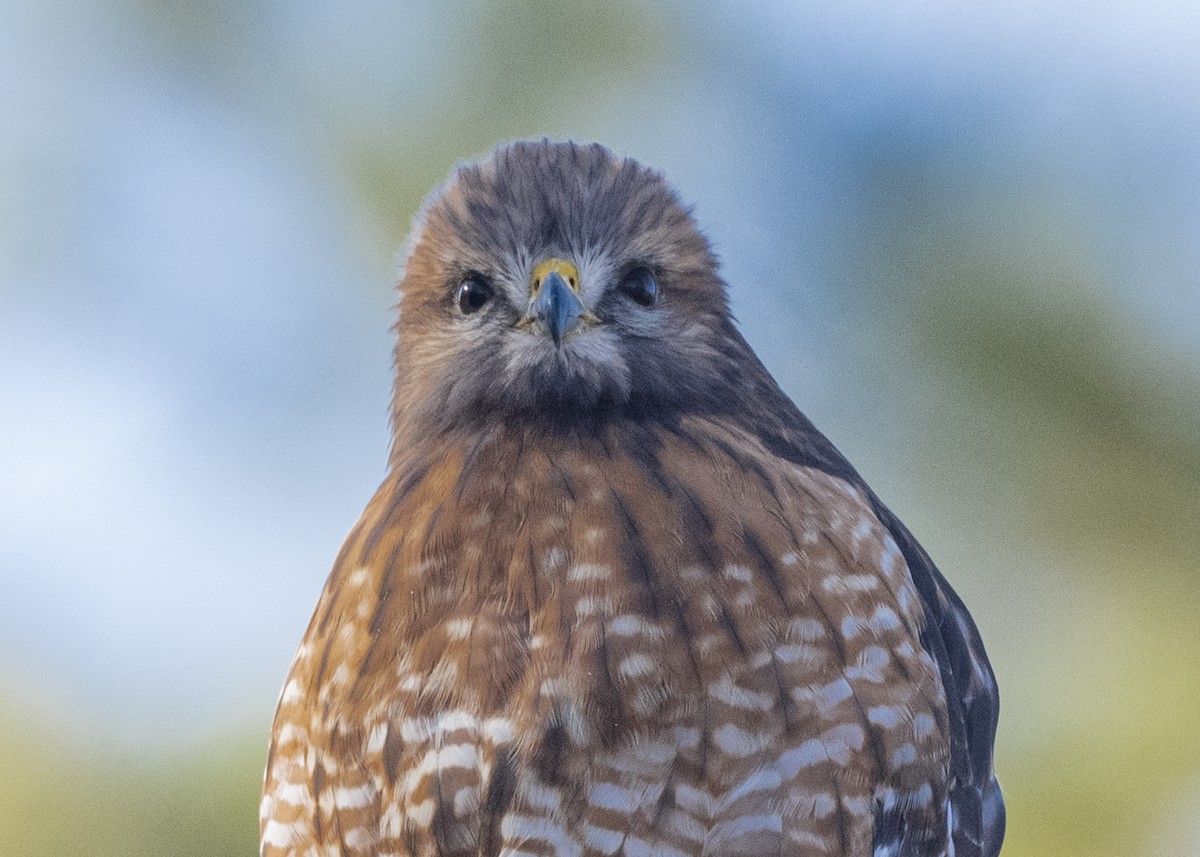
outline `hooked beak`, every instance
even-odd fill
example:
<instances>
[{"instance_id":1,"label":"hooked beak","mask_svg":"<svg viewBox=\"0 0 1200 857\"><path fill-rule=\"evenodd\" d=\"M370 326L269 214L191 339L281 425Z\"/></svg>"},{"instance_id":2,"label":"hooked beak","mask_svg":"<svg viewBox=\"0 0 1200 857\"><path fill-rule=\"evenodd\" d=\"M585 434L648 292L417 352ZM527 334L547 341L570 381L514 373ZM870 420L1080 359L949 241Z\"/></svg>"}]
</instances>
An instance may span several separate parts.
<instances>
[{"instance_id":1,"label":"hooked beak","mask_svg":"<svg viewBox=\"0 0 1200 857\"><path fill-rule=\"evenodd\" d=\"M539 321L549 333L556 347L560 347L564 338L587 320L587 312L577 293L578 283L578 272L574 265L562 260L550 259L536 267L531 284L533 295L525 322L531 325Z\"/></svg>"},{"instance_id":2,"label":"hooked beak","mask_svg":"<svg viewBox=\"0 0 1200 857\"><path fill-rule=\"evenodd\" d=\"M583 304L557 272L551 272L545 279L537 296L530 305L530 315L538 319L546 326L556 347L560 346L563 337L577 327L583 312Z\"/></svg>"}]
</instances>

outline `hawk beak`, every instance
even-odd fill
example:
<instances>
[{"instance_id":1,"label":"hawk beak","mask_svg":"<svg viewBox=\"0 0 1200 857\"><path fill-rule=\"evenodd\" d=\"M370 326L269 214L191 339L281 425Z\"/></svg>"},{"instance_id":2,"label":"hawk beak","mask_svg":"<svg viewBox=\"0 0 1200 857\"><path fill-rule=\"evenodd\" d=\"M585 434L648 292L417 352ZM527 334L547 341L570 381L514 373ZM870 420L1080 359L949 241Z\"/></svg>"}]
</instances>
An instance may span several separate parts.
<instances>
[{"instance_id":1,"label":"hawk beak","mask_svg":"<svg viewBox=\"0 0 1200 857\"><path fill-rule=\"evenodd\" d=\"M540 321L548 331L556 347L560 346L564 337L579 327L586 315L586 310L577 293L579 277L575 266L565 261L552 259L537 266L533 275L531 289L533 295L527 317L528 322Z\"/></svg>"}]
</instances>

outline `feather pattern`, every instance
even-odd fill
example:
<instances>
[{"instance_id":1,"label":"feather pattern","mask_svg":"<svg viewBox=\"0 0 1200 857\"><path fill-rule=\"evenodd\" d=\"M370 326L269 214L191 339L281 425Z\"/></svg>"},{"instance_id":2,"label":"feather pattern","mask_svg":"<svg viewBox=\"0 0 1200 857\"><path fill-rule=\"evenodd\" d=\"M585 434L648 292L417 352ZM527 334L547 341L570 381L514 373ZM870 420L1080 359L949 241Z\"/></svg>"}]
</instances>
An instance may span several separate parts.
<instances>
[{"instance_id":1,"label":"feather pattern","mask_svg":"<svg viewBox=\"0 0 1200 857\"><path fill-rule=\"evenodd\" d=\"M459 170L420 215L403 277L390 472L344 544L286 680L276 717L261 807L262 855L540 855L547 857L750 855L995 856L1003 836L1003 804L991 765L998 701L994 678L970 615L924 551L845 460L782 393L732 325L713 254L660 176L601 148L543 142L510 146ZM581 297L596 321L560 346L521 329L532 266L553 255L577 260ZM651 308L619 302L616 285L631 264L652 269L663 300ZM485 312L455 315L453 287L468 271L496 293Z\"/></svg>"}]
</instances>

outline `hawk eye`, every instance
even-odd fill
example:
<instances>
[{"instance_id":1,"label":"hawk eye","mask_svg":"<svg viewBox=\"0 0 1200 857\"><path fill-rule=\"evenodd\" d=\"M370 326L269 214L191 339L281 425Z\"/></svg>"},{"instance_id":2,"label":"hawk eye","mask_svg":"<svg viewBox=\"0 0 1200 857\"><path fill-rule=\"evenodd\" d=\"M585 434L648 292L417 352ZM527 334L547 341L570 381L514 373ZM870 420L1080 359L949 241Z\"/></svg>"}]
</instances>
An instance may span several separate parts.
<instances>
[{"instance_id":1,"label":"hawk eye","mask_svg":"<svg viewBox=\"0 0 1200 857\"><path fill-rule=\"evenodd\" d=\"M647 267L637 267L626 274L621 280L618 286L619 290L627 297L641 306L648 307L655 303L657 296L657 287L653 275Z\"/></svg>"},{"instance_id":2,"label":"hawk eye","mask_svg":"<svg viewBox=\"0 0 1200 857\"><path fill-rule=\"evenodd\" d=\"M470 315L482 308L493 295L493 289L479 276L467 276L460 284L456 296L456 301L461 312L465 315Z\"/></svg>"}]
</instances>

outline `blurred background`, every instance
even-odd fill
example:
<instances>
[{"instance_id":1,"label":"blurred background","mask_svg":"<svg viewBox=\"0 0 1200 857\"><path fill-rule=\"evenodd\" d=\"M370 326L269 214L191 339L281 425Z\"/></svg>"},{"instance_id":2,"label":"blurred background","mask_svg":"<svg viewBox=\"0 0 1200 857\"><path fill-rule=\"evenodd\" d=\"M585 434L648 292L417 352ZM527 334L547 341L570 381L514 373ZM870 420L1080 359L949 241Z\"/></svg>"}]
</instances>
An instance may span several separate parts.
<instances>
[{"instance_id":1,"label":"blurred background","mask_svg":"<svg viewBox=\"0 0 1200 857\"><path fill-rule=\"evenodd\" d=\"M341 3L8 0L0 10L0 759L0 854L210 855L254 852L258 786L276 694L337 549L385 471L393 276L413 211L454 164L508 138L546 135L600 141L665 171L719 249L743 331L781 383L916 533L974 611L1004 692L996 761L1009 805L1008 856L1200 855L1200 35L1200 12L1189 0L948 3L907 0L565 4L556 2Z\"/></svg>"}]
</instances>

